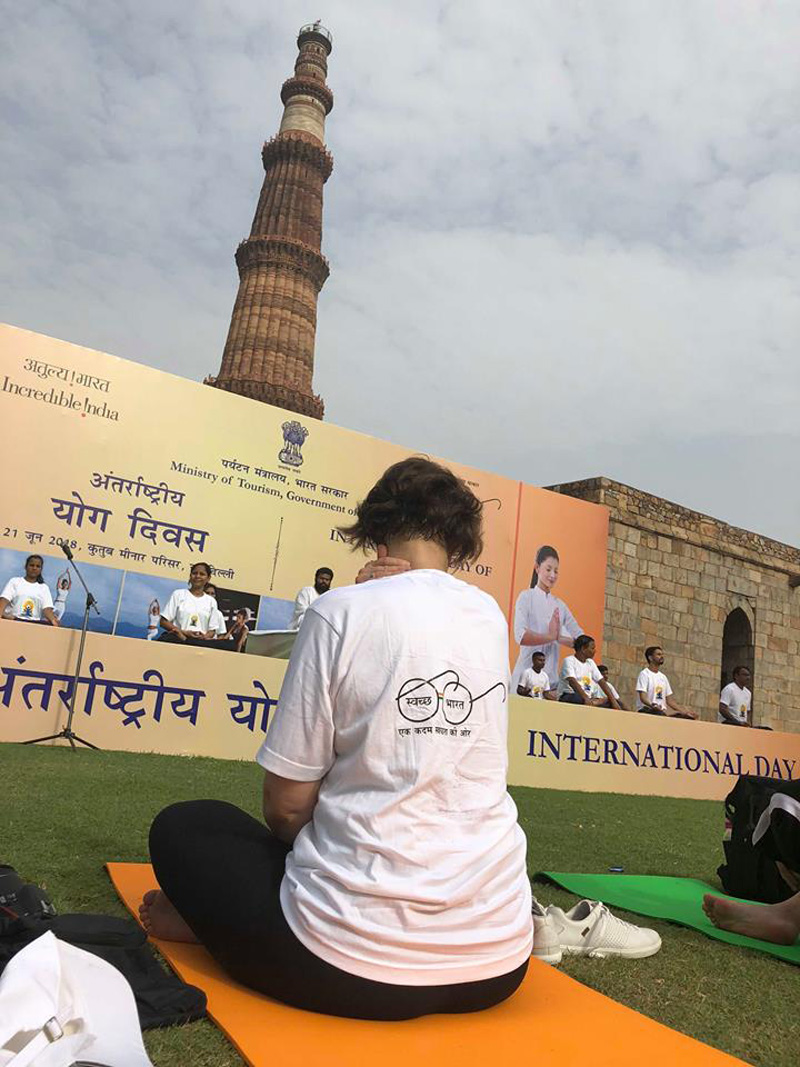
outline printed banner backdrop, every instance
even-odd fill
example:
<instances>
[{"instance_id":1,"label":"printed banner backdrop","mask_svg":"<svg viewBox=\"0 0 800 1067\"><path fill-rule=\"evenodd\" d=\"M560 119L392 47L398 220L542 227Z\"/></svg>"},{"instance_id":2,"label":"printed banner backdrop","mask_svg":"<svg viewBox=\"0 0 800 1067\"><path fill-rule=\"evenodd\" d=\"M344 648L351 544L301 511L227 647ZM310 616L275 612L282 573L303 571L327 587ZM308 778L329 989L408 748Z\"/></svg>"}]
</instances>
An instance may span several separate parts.
<instances>
[{"instance_id":1,"label":"printed banner backdrop","mask_svg":"<svg viewBox=\"0 0 800 1067\"><path fill-rule=\"evenodd\" d=\"M0 410L6 445L0 483L0 584L23 571L28 553L39 553L62 627L0 622L0 741L20 741L53 733L65 725L84 604L82 589L57 545L67 539L102 609L92 622L76 698L75 732L103 748L251 759L264 735L280 690L286 661L157 643L159 614L172 590L184 586L191 562L203 559L214 565L218 604L228 622L243 609L251 631L286 628L298 588L312 583L317 566L332 567L335 586L351 582L361 564L338 532L382 470L412 451L96 352L7 326L0 326ZM719 798L741 771L796 778L800 738L510 697L510 782L538 787ZM557 603L563 632L591 632L601 653L607 530L606 509L446 461L485 502L486 544L483 556L461 575L494 596L510 620L512 666L522 667L513 631L542 628L543 590ZM554 667L566 650L555 642L550 651ZM531 587L542 545L548 550Z\"/></svg>"},{"instance_id":2,"label":"printed banner backdrop","mask_svg":"<svg viewBox=\"0 0 800 1067\"><path fill-rule=\"evenodd\" d=\"M78 700L106 747L246 756L222 734L229 694L252 694L255 678L275 697L285 664L262 657L169 647L157 643L159 615L172 591L185 585L191 563L202 559L214 565L218 604L228 624L241 609L251 631L286 628L297 590L312 583L317 566L330 566L335 572L334 586L351 583L364 559L353 554L336 528L351 521L357 504L386 467L414 450L312 420L121 359L1 324L0 414L6 444L0 482L0 585L24 572L26 555L38 552L63 630L4 621L0 627L1 669L0 740L29 736L28 726L60 714L74 657L74 632L81 624L85 596L58 545L67 541L99 603L101 614L90 616L90 638ZM513 639L514 606L530 586L537 550L546 543L558 552L558 573L547 578L562 614L593 633L601 649L607 526L606 509L445 460L485 502L485 548L481 558L460 575L491 594L510 617L512 665L520 651ZM191 729L172 736L170 716L152 718L157 728L144 731L150 713L134 716L125 683L161 708L160 677L167 686L209 687L197 717L187 713ZM555 667L566 649L552 642ZM101 676L119 684L102 689Z\"/></svg>"},{"instance_id":3,"label":"printed banner backdrop","mask_svg":"<svg viewBox=\"0 0 800 1067\"><path fill-rule=\"evenodd\" d=\"M236 607L247 607L250 628L279 629L288 625L297 589L312 583L317 566L330 566L336 574L334 585L351 583L363 560L353 554L336 528L351 521L358 502L388 465L414 453L409 449L312 420L121 359L1 324L0 350L3 354L0 417L17 462L3 464L0 522L0 580L22 573L28 552L45 556L44 575L66 625L80 625L83 595L60 552L59 541L66 540L80 562L88 566L103 616L92 618L91 629L126 637L156 637L158 615L171 591L185 584L190 563L202 559L213 565L223 613L229 618ZM564 550L562 583L577 619L589 621L601 641L607 530L607 510L447 461L485 503L485 548L481 558L461 575L492 594L505 612L529 584L537 537Z\"/></svg>"},{"instance_id":4,"label":"printed banner backdrop","mask_svg":"<svg viewBox=\"0 0 800 1067\"><path fill-rule=\"evenodd\" d=\"M509 775L510 784L554 789L714 799L724 798L741 772L796 780L800 763L800 735L742 729L514 697L510 698ZM145 654L132 666L129 641L101 634L89 634L72 727L79 736L103 748L252 760L272 718L287 662L254 656L225 655L160 643L144 643ZM6 654L2 738L6 741L23 741L53 734L65 725L79 635L77 630L7 624L15 634L13 660Z\"/></svg>"},{"instance_id":5,"label":"printed banner backdrop","mask_svg":"<svg viewBox=\"0 0 800 1067\"><path fill-rule=\"evenodd\" d=\"M792 780L800 777L800 735L726 726L715 723L691 721L515 697L511 699L509 729L509 783L514 784L541 788L720 800L726 796L742 773Z\"/></svg>"}]
</instances>

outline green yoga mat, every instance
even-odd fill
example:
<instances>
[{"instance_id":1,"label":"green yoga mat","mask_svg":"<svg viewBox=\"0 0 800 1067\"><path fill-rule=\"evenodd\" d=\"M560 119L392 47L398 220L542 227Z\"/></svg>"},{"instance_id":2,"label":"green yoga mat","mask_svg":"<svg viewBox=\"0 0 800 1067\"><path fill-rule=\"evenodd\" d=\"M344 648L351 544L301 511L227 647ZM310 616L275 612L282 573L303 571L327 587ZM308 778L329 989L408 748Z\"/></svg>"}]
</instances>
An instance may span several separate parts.
<instances>
[{"instance_id":1,"label":"green yoga mat","mask_svg":"<svg viewBox=\"0 0 800 1067\"><path fill-rule=\"evenodd\" d=\"M708 919L702 909L704 893L724 896L719 890L695 879L672 877L627 875L623 874L586 874L553 872L547 871L536 874L536 881L550 881L579 896L595 900L641 915L666 920L695 929L708 936L732 944L764 952L790 963L800 966L800 941L790 946L778 945L718 929Z\"/></svg>"}]
</instances>

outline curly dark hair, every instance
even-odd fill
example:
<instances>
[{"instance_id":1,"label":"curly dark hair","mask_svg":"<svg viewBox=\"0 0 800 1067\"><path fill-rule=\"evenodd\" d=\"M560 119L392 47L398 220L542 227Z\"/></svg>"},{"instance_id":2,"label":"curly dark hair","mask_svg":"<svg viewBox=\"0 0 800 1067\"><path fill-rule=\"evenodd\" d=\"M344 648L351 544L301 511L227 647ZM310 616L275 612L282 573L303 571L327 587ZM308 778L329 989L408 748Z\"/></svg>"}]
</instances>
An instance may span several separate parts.
<instances>
[{"instance_id":1,"label":"curly dark hair","mask_svg":"<svg viewBox=\"0 0 800 1067\"><path fill-rule=\"evenodd\" d=\"M411 457L389 467L358 506L355 521L351 526L340 527L340 531L354 547L371 549L397 538L419 538L439 544L447 551L450 566L455 567L478 558L483 548L482 529L482 505L464 481L447 468L424 457Z\"/></svg>"}]
</instances>

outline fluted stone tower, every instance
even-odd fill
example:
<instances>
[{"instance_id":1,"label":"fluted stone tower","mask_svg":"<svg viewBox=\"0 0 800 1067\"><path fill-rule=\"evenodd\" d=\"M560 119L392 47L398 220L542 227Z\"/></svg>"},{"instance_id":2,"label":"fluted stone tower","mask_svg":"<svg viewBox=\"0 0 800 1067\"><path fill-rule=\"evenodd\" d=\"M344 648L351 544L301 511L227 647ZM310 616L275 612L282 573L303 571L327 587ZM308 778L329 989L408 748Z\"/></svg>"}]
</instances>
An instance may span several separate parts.
<instances>
[{"instance_id":1,"label":"fluted stone tower","mask_svg":"<svg viewBox=\"0 0 800 1067\"><path fill-rule=\"evenodd\" d=\"M330 271L321 251L323 188L334 163L324 144L325 119L333 105L333 94L326 84L327 58L333 47L330 33L317 22L300 29L295 74L284 83L280 94L285 109L278 134L263 146L262 155L265 177L249 237L238 246L236 257L240 281L219 374L206 380L211 385L316 418L323 418L323 400L312 392L312 383L318 294Z\"/></svg>"}]
</instances>

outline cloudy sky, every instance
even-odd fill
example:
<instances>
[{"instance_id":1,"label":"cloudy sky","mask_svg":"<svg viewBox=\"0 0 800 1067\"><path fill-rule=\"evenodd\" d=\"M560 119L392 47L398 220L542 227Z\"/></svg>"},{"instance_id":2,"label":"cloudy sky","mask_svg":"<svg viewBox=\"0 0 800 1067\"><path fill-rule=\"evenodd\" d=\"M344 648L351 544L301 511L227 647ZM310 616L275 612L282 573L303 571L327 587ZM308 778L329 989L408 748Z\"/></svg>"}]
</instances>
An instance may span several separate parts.
<instances>
[{"instance_id":1,"label":"cloudy sky","mask_svg":"<svg viewBox=\"0 0 800 1067\"><path fill-rule=\"evenodd\" d=\"M331 0L321 8L259 0L30 0L5 12L0 117L4 172L0 188L0 319L197 379L217 370L236 288L233 250L248 232L261 183L260 144L278 129L280 83L292 72L298 26L320 16L335 36L328 80L337 98L326 136L336 164L326 190L324 249L333 270L320 299L316 383L332 422L541 485L604 474L773 537L799 544L800 343L800 7L791 0L581 0L348 2Z\"/></svg>"}]
</instances>

